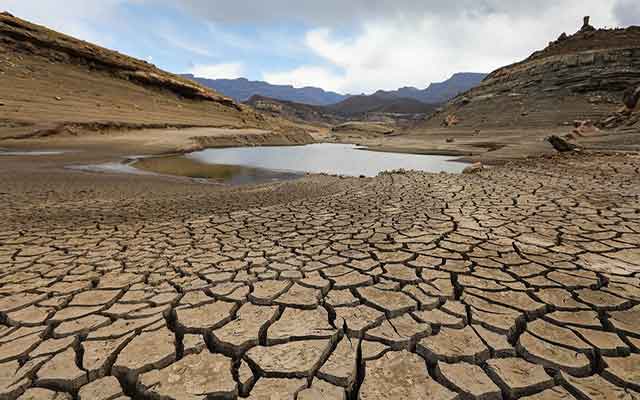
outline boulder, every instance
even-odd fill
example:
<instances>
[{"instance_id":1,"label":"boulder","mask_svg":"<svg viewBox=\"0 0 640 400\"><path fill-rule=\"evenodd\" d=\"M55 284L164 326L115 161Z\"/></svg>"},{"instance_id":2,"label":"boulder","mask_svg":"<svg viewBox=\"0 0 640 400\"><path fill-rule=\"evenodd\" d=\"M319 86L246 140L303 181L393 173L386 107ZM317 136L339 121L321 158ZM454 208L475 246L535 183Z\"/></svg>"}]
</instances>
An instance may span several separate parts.
<instances>
[{"instance_id":1,"label":"boulder","mask_svg":"<svg viewBox=\"0 0 640 400\"><path fill-rule=\"evenodd\" d=\"M460 122L459 121L456 115L452 114L449 114L443 121L442 125L445 127L451 127L456 125Z\"/></svg>"},{"instance_id":2,"label":"boulder","mask_svg":"<svg viewBox=\"0 0 640 400\"><path fill-rule=\"evenodd\" d=\"M553 146L556 151L561 152L568 152L576 150L578 147L575 145L566 141L567 140L555 135L549 136L545 140Z\"/></svg>"},{"instance_id":3,"label":"boulder","mask_svg":"<svg viewBox=\"0 0 640 400\"><path fill-rule=\"evenodd\" d=\"M575 120L574 123L574 128L572 133L579 136L583 136L593 134L598 132L599 130L594 124L592 120Z\"/></svg>"},{"instance_id":4,"label":"boulder","mask_svg":"<svg viewBox=\"0 0 640 400\"><path fill-rule=\"evenodd\" d=\"M484 170L484 167L482 163L478 162L467 167L463 170L463 174L475 174L480 172Z\"/></svg>"},{"instance_id":5,"label":"boulder","mask_svg":"<svg viewBox=\"0 0 640 400\"><path fill-rule=\"evenodd\" d=\"M590 24L590 16L585 16L583 20L583 25L581 29L580 28L580 32L589 32L597 30L591 25Z\"/></svg>"},{"instance_id":6,"label":"boulder","mask_svg":"<svg viewBox=\"0 0 640 400\"><path fill-rule=\"evenodd\" d=\"M639 86L630 88L625 91L623 95L623 102L625 106L628 110L633 110L637 107L640 100L640 84Z\"/></svg>"}]
</instances>

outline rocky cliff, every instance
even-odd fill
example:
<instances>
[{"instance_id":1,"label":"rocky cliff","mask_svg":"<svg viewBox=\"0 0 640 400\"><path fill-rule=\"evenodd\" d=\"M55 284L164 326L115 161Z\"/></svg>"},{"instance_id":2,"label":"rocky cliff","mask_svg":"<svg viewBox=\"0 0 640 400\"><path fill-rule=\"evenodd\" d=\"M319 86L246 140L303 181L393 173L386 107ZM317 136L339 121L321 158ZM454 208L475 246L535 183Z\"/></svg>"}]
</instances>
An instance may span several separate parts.
<instances>
[{"instance_id":1,"label":"rocky cliff","mask_svg":"<svg viewBox=\"0 0 640 400\"><path fill-rule=\"evenodd\" d=\"M640 82L640 27L630 27L625 29L597 30L586 21L582 29L571 36L563 34L545 49L534 53L526 60L498 69L485 78L480 85L456 97L427 122L427 127L455 124L459 128L483 129L488 128L540 128L573 124L573 120L601 120L621 106L624 91Z\"/></svg>"}]
</instances>

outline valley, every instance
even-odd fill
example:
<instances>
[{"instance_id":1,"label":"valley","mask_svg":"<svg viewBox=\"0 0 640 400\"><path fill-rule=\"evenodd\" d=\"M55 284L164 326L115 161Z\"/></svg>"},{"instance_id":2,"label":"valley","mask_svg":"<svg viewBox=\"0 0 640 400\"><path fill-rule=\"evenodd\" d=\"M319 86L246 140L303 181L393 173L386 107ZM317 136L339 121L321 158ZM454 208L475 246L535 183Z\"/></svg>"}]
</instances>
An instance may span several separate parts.
<instances>
[{"instance_id":1,"label":"valley","mask_svg":"<svg viewBox=\"0 0 640 400\"><path fill-rule=\"evenodd\" d=\"M640 394L640 28L595 29L588 20L576 34L562 36L528 58L488 74L456 74L446 83L350 97L313 89L313 96L285 99L252 92L255 82L240 80L237 96L224 95L191 76L173 74L148 63L20 19L6 12L0 17L0 400L209 400L213 399L290 400L480 399L485 400L635 400ZM294 86L257 84L264 88L291 94Z\"/></svg>"}]
</instances>

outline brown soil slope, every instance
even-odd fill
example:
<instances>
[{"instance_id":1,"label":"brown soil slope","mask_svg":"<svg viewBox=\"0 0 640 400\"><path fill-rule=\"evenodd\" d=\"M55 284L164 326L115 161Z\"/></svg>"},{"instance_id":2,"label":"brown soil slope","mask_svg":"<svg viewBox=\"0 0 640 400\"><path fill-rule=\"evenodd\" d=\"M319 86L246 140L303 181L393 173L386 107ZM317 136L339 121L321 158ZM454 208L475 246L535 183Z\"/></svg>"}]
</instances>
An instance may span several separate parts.
<instances>
[{"instance_id":1,"label":"brown soil slope","mask_svg":"<svg viewBox=\"0 0 640 400\"><path fill-rule=\"evenodd\" d=\"M55 131L63 124L89 125L94 128L104 125L108 127L166 126L264 127L264 119L248 107L237 104L230 99L188 80L163 71L148 63L50 30L14 17L3 12L0 16L0 126L0 138L12 136Z\"/></svg>"},{"instance_id":2,"label":"brown soil slope","mask_svg":"<svg viewBox=\"0 0 640 400\"><path fill-rule=\"evenodd\" d=\"M326 107L293 102L271 98L259 95L255 95L243 103L264 114L268 115L274 118L283 118L290 121L323 125L328 124L338 124L344 122L346 119L335 114L329 111Z\"/></svg>"},{"instance_id":3,"label":"brown soil slope","mask_svg":"<svg viewBox=\"0 0 640 400\"><path fill-rule=\"evenodd\" d=\"M563 35L545 49L535 53L524 61L498 69L492 73L477 87L453 99L446 107L427 122L426 127L439 127L447 118L460 128L484 129L499 128L548 128L580 120L600 120L621 106L622 92L640 81L640 27L610 30L596 30L588 26L572 36Z\"/></svg>"}]
</instances>

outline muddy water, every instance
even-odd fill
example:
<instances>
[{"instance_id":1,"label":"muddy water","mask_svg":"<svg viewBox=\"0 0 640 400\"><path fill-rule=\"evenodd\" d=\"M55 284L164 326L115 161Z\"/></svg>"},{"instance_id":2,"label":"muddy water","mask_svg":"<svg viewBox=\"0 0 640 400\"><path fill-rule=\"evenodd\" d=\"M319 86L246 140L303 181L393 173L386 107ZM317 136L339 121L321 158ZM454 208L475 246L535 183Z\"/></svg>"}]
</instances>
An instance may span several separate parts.
<instances>
[{"instance_id":1,"label":"muddy water","mask_svg":"<svg viewBox=\"0 0 640 400\"><path fill-rule=\"evenodd\" d=\"M384 171L401 169L431 172L449 172L456 173L460 172L465 168L466 164L449 161L452 157L366 151L358 146L343 144L314 144L302 146L272 147L257 147L210 149L188 154L186 158L210 165L231 165L300 173L322 173L353 176L362 176L373 177Z\"/></svg>"},{"instance_id":2,"label":"muddy water","mask_svg":"<svg viewBox=\"0 0 640 400\"><path fill-rule=\"evenodd\" d=\"M278 180L295 179L306 173L323 173L347 176L362 176L373 177L384 171L403 169L431 172L443 172L459 173L465 168L466 164L450 161L451 157L367 151L354 145L336 144L314 144L302 146L250 147L215 149L209 149L184 155L147 158L141 158L130 164L126 168L153 173L211 180L234 185L253 183L261 183Z\"/></svg>"},{"instance_id":3,"label":"muddy water","mask_svg":"<svg viewBox=\"0 0 640 400\"><path fill-rule=\"evenodd\" d=\"M273 181L295 179L301 177L302 174L249 167L238 165L208 164L192 158L184 156L169 156L167 157L144 158L136 161L128 166L146 172L150 172L165 175L173 175L187 177L197 179L204 179L216 181L232 185L240 185L252 183L264 183Z\"/></svg>"}]
</instances>

